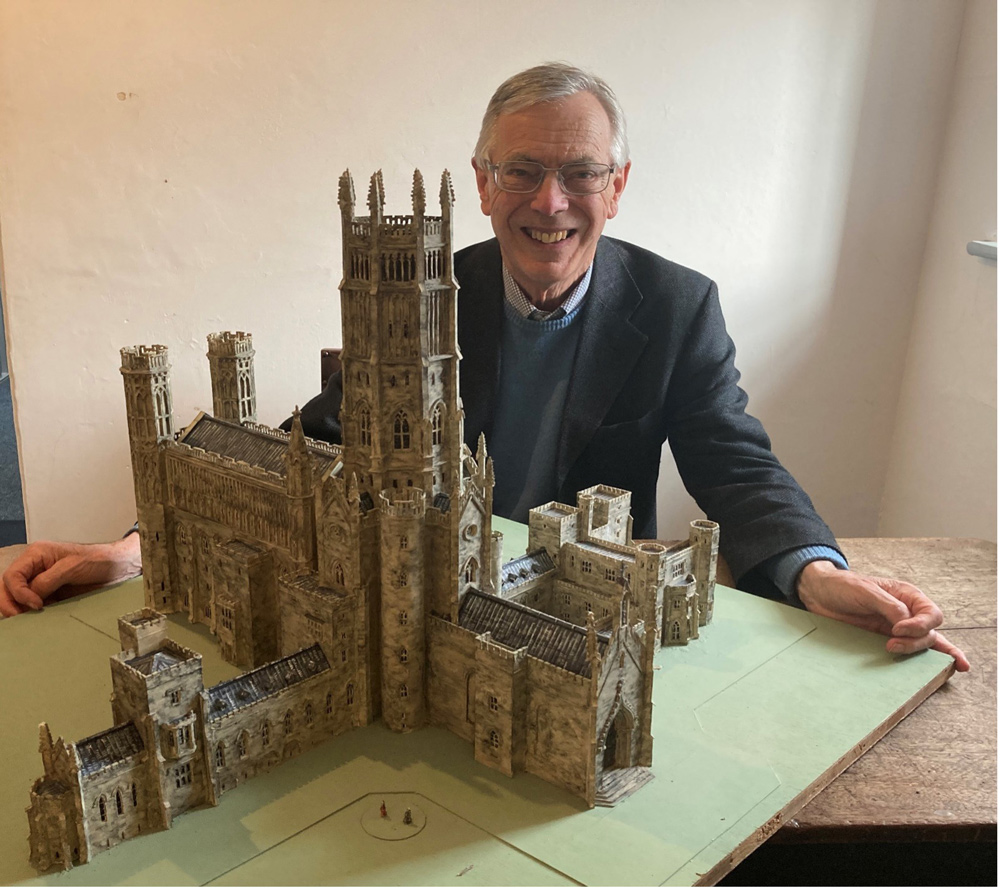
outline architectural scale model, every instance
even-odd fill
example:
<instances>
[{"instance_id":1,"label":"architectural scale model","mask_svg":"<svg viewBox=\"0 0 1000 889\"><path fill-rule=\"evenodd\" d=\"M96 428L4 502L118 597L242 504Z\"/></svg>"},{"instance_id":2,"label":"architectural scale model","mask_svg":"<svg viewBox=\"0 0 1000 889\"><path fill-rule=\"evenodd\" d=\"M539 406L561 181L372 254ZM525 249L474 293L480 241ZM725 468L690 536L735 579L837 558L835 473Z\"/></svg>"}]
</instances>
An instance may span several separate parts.
<instances>
[{"instance_id":1,"label":"architectural scale model","mask_svg":"<svg viewBox=\"0 0 1000 889\"><path fill-rule=\"evenodd\" d=\"M491 528L493 469L482 437L475 456L463 442L451 227L453 192L447 171L441 179L441 216L426 216L422 177L414 173L411 216L385 216L381 173L371 177L367 217L356 217L353 185L348 172L339 181L343 231L343 446L307 440L296 412L290 434L256 423L252 339L241 332L208 336L215 417L202 413L175 435L166 346L125 347L121 353L142 553L145 608L118 621L122 652L111 659L113 728L73 744L53 739L46 724L39 729L44 775L33 785L28 813L32 865L67 868L136 834L168 828L173 818L324 740L380 718L398 733L439 724L471 742L476 760L508 775L528 771L595 804L610 805L650 779L653 655L660 645L687 644L712 617L718 532L714 522L693 521L688 541L670 547L631 540L630 492L601 485L580 492L575 506L552 502L531 510L527 554L501 565L501 535ZM200 656L168 639L165 614L177 611L210 628L228 662L251 669L237 678L204 688Z\"/></svg>"}]
</instances>

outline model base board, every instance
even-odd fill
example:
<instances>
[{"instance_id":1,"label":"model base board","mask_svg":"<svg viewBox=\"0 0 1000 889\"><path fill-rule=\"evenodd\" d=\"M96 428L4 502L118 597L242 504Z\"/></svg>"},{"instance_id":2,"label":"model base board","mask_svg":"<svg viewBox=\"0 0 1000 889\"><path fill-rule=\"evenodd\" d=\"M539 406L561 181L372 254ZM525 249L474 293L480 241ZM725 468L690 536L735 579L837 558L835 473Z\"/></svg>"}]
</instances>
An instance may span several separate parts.
<instances>
[{"instance_id":1,"label":"model base board","mask_svg":"<svg viewBox=\"0 0 1000 889\"><path fill-rule=\"evenodd\" d=\"M716 620L697 645L661 649L655 657L654 781L613 809L587 809L581 800L529 774L507 777L474 761L466 741L435 727L401 736L375 724L338 737L227 793L218 807L198 809L177 820L173 828L117 846L85 867L34 879L43 884L195 883L264 884L550 884L687 885L718 880L951 674L952 660L933 651L902 659L887 655L883 637L718 586ZM23 801L37 767L37 724L58 712L60 734L79 738L107 726L108 658L119 647L113 635L118 615L142 606L141 584L135 581L0 625L0 666L8 680L0 690L0 711L15 715L7 732L9 756L0 791L0 882L13 883L37 876L27 863ZM361 823L369 808L394 794L410 797L427 818L418 835L396 843L370 837ZM241 672L221 660L206 630L177 615L170 620L173 639L202 652L205 682L216 683ZM66 651L74 651L74 669L67 669Z\"/></svg>"}]
</instances>

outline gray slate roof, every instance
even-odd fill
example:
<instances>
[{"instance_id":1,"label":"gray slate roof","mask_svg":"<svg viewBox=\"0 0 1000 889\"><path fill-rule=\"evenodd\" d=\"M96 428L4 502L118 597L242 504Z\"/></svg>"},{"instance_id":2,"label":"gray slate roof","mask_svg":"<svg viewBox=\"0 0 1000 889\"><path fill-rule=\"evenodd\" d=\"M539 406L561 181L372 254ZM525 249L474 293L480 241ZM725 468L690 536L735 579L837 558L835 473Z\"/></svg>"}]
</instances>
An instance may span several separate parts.
<instances>
[{"instance_id":1,"label":"gray slate roof","mask_svg":"<svg viewBox=\"0 0 1000 889\"><path fill-rule=\"evenodd\" d=\"M470 588L465 594L459 612L458 621L460 626L477 634L491 632L493 641L512 649L527 647L529 655L574 673L587 677L591 675L590 664L587 658L586 629L500 597L485 594ZM609 642L609 633L597 632L598 651L603 655Z\"/></svg>"},{"instance_id":2,"label":"gray slate roof","mask_svg":"<svg viewBox=\"0 0 1000 889\"><path fill-rule=\"evenodd\" d=\"M203 415L183 434L180 440L183 444L256 466L285 477L286 471L284 457L288 449L288 440L284 433L270 434L257 429L252 429L233 422ZM313 471L320 475L342 459L321 449L309 446L307 440L307 447L313 459Z\"/></svg>"},{"instance_id":3,"label":"gray slate roof","mask_svg":"<svg viewBox=\"0 0 1000 889\"><path fill-rule=\"evenodd\" d=\"M184 658L164 648L126 661L127 665L146 675L151 675L164 669L183 662Z\"/></svg>"},{"instance_id":4,"label":"gray slate roof","mask_svg":"<svg viewBox=\"0 0 1000 889\"><path fill-rule=\"evenodd\" d=\"M81 761L81 773L85 776L92 774L106 767L125 760L141 752L144 748L141 734L132 722L103 731L77 742L75 746Z\"/></svg>"},{"instance_id":5,"label":"gray slate roof","mask_svg":"<svg viewBox=\"0 0 1000 889\"><path fill-rule=\"evenodd\" d=\"M308 648L211 687L207 691L209 702L207 719L214 722L239 709L256 702L328 670L330 665L318 642Z\"/></svg>"},{"instance_id":6,"label":"gray slate roof","mask_svg":"<svg viewBox=\"0 0 1000 889\"><path fill-rule=\"evenodd\" d=\"M502 583L501 592L505 594L536 578L555 571L556 567L546 549L542 548L503 564L500 574Z\"/></svg>"}]
</instances>

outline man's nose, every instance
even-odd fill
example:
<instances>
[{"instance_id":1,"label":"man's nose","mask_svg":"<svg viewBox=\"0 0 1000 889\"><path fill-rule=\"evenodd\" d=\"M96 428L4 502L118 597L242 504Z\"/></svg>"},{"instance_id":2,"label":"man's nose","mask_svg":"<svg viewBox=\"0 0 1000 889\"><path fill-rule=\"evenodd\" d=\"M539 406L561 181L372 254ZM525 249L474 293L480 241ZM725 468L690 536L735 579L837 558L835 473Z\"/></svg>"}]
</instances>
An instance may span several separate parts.
<instances>
[{"instance_id":1,"label":"man's nose","mask_svg":"<svg viewBox=\"0 0 1000 889\"><path fill-rule=\"evenodd\" d=\"M532 209L543 215L552 216L568 207L568 200L560 185L555 171L547 172L532 201Z\"/></svg>"}]
</instances>

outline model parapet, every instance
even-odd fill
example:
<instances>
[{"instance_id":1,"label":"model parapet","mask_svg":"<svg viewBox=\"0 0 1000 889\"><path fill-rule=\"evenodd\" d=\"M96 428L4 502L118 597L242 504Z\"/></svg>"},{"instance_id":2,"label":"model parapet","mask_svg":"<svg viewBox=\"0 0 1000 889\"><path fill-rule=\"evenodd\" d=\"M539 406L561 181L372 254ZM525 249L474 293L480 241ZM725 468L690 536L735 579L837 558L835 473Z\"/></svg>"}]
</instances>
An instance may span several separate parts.
<instances>
[{"instance_id":1,"label":"model parapet","mask_svg":"<svg viewBox=\"0 0 1000 889\"><path fill-rule=\"evenodd\" d=\"M493 466L481 436L475 454L464 444L457 334L457 286L452 275L451 182L442 175L440 216L426 216L423 180L416 172L411 216L385 216L381 174L371 177L367 216L356 216L353 183L346 172L340 182L343 242L341 446L306 439L296 410L289 433L257 424L252 338L244 332L208 336L215 417L202 413L175 434L166 346L139 346L121 350L147 609L119 621L123 652L112 659L114 728L73 745L40 730L45 775L36 782L28 811L32 862L39 868L70 866L137 833L170 826L170 819L325 739L380 718L395 732L440 724L473 743L475 759L508 775L526 770L595 804L611 804L650 779L653 655L659 646L693 640L712 614L718 529L712 522L693 522L690 541L671 547L632 541L629 492L600 485L579 493L576 507L551 502L530 512L528 554L502 566L501 535L492 531ZM168 640L162 615L175 611L210 628L226 660L251 671L208 690L202 686L200 657Z\"/></svg>"}]
</instances>

